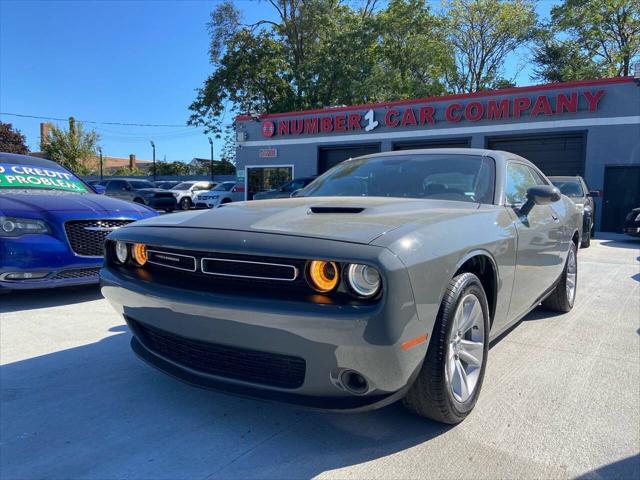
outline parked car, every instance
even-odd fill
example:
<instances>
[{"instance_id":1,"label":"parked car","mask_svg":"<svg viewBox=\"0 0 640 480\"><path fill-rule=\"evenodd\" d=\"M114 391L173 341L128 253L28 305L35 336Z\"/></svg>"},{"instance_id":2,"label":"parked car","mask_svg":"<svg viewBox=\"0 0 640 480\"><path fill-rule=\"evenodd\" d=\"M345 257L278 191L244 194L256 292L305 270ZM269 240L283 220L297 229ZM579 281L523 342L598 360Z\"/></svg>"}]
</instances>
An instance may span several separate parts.
<instances>
[{"instance_id":1,"label":"parked car","mask_svg":"<svg viewBox=\"0 0 640 480\"><path fill-rule=\"evenodd\" d=\"M599 191L590 191L586 183L582 177L578 176L573 177L567 176L552 176L548 178L562 193L570 198L578 207L582 211L583 217L583 233L581 247L587 249L590 245L590 240L593 236L594 232L595 212L595 203L593 199L599 196Z\"/></svg>"},{"instance_id":2,"label":"parked car","mask_svg":"<svg viewBox=\"0 0 640 480\"><path fill-rule=\"evenodd\" d=\"M625 218L623 228L623 232L626 234L637 237L640 237L640 207L632 209L629 213Z\"/></svg>"},{"instance_id":3,"label":"parked car","mask_svg":"<svg viewBox=\"0 0 640 480\"><path fill-rule=\"evenodd\" d=\"M105 186L105 194L109 196L145 205L158 210L162 210L169 212L175 210L177 203L172 191L157 188L152 182L143 179L125 178L119 179L110 179Z\"/></svg>"},{"instance_id":4,"label":"parked car","mask_svg":"<svg viewBox=\"0 0 640 480\"><path fill-rule=\"evenodd\" d=\"M57 163L39 158L14 154L0 153L0 291L76 285L99 282L98 271L103 262L104 240L107 234L136 220L156 216L157 212L142 205L138 205L96 194L92 187Z\"/></svg>"},{"instance_id":5,"label":"parked car","mask_svg":"<svg viewBox=\"0 0 640 480\"><path fill-rule=\"evenodd\" d=\"M311 177L303 177L294 179L286 183L278 188L263 192L256 193L253 197L254 200L260 200L278 198L286 198L290 197L292 193L305 187L318 177L313 176Z\"/></svg>"},{"instance_id":6,"label":"parked car","mask_svg":"<svg viewBox=\"0 0 640 480\"><path fill-rule=\"evenodd\" d=\"M581 212L532 163L512 153L473 149L438 149L380 153L345 161L316 180L294 198L229 204L215 210L183 217L151 219L119 230L109 236L105 266L102 271L102 292L125 318L133 333L132 348L144 360L175 377L207 388L331 409L364 409L382 406L402 398L410 410L445 423L460 423L476 405L486 367L489 344L542 302L554 311L567 312L574 306L577 277L576 257L582 226Z\"/></svg>"},{"instance_id":7,"label":"parked car","mask_svg":"<svg viewBox=\"0 0 640 480\"><path fill-rule=\"evenodd\" d=\"M154 183L157 188L168 190L182 182L178 181L155 181Z\"/></svg>"},{"instance_id":8,"label":"parked car","mask_svg":"<svg viewBox=\"0 0 640 480\"><path fill-rule=\"evenodd\" d=\"M220 184L210 191L199 192L194 199L195 207L199 209L202 208L214 208L222 204L244 200L244 183L232 181L228 181Z\"/></svg>"},{"instance_id":9,"label":"parked car","mask_svg":"<svg viewBox=\"0 0 640 480\"><path fill-rule=\"evenodd\" d=\"M186 181L178 184L171 189L180 209L187 210L191 208L194 204L194 197L196 193L204 191L209 191L217 185L215 182L201 181Z\"/></svg>"}]
</instances>

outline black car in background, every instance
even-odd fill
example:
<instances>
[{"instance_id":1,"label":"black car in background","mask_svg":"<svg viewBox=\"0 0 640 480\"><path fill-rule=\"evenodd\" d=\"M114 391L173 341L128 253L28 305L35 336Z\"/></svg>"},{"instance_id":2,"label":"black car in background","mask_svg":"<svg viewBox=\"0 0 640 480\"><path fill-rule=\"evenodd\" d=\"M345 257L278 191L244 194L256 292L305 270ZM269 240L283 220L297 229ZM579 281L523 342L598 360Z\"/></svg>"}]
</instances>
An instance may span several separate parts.
<instances>
[{"instance_id":1,"label":"black car in background","mask_svg":"<svg viewBox=\"0 0 640 480\"><path fill-rule=\"evenodd\" d=\"M294 191L302 189L311 183L317 177L302 177L294 179L282 185L278 188L271 190L257 193L253 196L253 200L258 200L280 198L289 198Z\"/></svg>"},{"instance_id":2,"label":"black car in background","mask_svg":"<svg viewBox=\"0 0 640 480\"><path fill-rule=\"evenodd\" d=\"M623 233L636 237L640 237L640 207L631 210L625 218L623 226Z\"/></svg>"},{"instance_id":3,"label":"black car in background","mask_svg":"<svg viewBox=\"0 0 640 480\"><path fill-rule=\"evenodd\" d=\"M168 190L158 188L150 181L144 179L123 178L119 179L111 179L105 183L105 195L146 205L157 210L162 210L169 212L175 210L177 205L176 200L172 192Z\"/></svg>"},{"instance_id":4,"label":"black car in background","mask_svg":"<svg viewBox=\"0 0 640 480\"><path fill-rule=\"evenodd\" d=\"M165 181L157 181L153 182L157 188L168 190L172 189L172 188L182 182L178 181L169 181L163 180Z\"/></svg>"},{"instance_id":5,"label":"black car in background","mask_svg":"<svg viewBox=\"0 0 640 480\"><path fill-rule=\"evenodd\" d=\"M593 235L595 216L595 204L593 199L599 196L599 191L590 191L586 183L582 177L578 176L551 176L547 178L565 195L573 201L583 213L583 233L581 247L586 248L590 246L590 240Z\"/></svg>"}]
</instances>

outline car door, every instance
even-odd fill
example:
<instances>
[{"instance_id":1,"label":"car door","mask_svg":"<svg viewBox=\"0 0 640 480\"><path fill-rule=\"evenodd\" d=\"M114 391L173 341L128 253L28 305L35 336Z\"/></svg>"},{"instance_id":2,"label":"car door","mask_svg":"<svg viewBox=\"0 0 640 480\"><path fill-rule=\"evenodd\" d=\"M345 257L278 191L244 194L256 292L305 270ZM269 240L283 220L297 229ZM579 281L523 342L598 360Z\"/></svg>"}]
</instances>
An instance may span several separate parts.
<instances>
[{"instance_id":1,"label":"car door","mask_svg":"<svg viewBox=\"0 0 640 480\"><path fill-rule=\"evenodd\" d=\"M508 161L505 191L505 202L513 218L517 234L517 248L515 278L509 312L509 317L513 319L522 315L548 290L561 273L564 265L563 246L562 240L564 234L561 220L564 216L564 203L560 201L549 205L535 205L525 217L518 212L526 200L526 193L529 188L536 185L547 185L548 183L541 174L527 165L516 161Z\"/></svg>"},{"instance_id":2,"label":"car door","mask_svg":"<svg viewBox=\"0 0 640 480\"><path fill-rule=\"evenodd\" d=\"M126 189L127 182L123 180L110 180L106 186L106 194L113 197L122 199L127 200L130 198Z\"/></svg>"}]
</instances>

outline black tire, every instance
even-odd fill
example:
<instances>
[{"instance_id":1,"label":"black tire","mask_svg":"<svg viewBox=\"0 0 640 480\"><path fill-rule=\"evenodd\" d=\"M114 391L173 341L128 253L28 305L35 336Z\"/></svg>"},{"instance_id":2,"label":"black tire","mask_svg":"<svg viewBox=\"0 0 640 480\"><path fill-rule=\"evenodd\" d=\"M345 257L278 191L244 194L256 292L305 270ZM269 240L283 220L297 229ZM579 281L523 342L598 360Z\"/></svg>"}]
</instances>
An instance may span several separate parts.
<instances>
[{"instance_id":1,"label":"black tire","mask_svg":"<svg viewBox=\"0 0 640 480\"><path fill-rule=\"evenodd\" d=\"M571 243L570 250L561 276L557 284L552 292L542 303L544 307L550 310L563 313L569 312L572 308L574 304L577 287L577 251L576 246L572 241ZM573 294L569 295L567 287L568 275L568 270L571 254L576 261L575 268L575 278Z\"/></svg>"},{"instance_id":2,"label":"black tire","mask_svg":"<svg viewBox=\"0 0 640 480\"><path fill-rule=\"evenodd\" d=\"M187 197L180 199L179 208L182 210L189 210L191 207L191 200Z\"/></svg>"},{"instance_id":3,"label":"black tire","mask_svg":"<svg viewBox=\"0 0 640 480\"><path fill-rule=\"evenodd\" d=\"M590 246L590 242L592 234L593 226L592 222L590 220L587 225L587 228L583 231L583 235L580 246L582 248L589 248Z\"/></svg>"},{"instance_id":4,"label":"black tire","mask_svg":"<svg viewBox=\"0 0 640 480\"><path fill-rule=\"evenodd\" d=\"M477 276L471 273L462 273L451 280L442 301L432 334L427 354L418 377L403 400L404 405L411 411L420 416L449 424L456 424L464 420L474 407L480 392L487 363L489 330L489 312L487 298L481 283ZM483 358L474 391L466 401L461 403L453 396L446 372L446 358L454 323L454 316L458 305L467 294L472 294L476 296L481 306L484 320L484 341Z\"/></svg>"},{"instance_id":5,"label":"black tire","mask_svg":"<svg viewBox=\"0 0 640 480\"><path fill-rule=\"evenodd\" d=\"M233 202L232 201L232 200L228 198L224 198L221 202L221 204L225 204Z\"/></svg>"},{"instance_id":6,"label":"black tire","mask_svg":"<svg viewBox=\"0 0 640 480\"><path fill-rule=\"evenodd\" d=\"M174 211L174 208L172 207L168 208L166 208L165 211L166 213L170 213Z\"/></svg>"}]
</instances>

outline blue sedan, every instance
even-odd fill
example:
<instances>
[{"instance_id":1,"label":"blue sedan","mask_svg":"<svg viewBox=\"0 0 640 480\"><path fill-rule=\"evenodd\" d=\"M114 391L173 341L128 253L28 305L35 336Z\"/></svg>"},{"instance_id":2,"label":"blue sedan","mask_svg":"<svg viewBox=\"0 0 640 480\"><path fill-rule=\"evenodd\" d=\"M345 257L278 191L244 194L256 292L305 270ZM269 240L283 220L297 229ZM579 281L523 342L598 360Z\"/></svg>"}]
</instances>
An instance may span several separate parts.
<instances>
[{"instance_id":1,"label":"blue sedan","mask_svg":"<svg viewBox=\"0 0 640 480\"><path fill-rule=\"evenodd\" d=\"M137 220L158 215L156 211L145 206L97 194L92 187L55 162L34 157L4 153L0 153L0 290L43 288L94 283L99 282L98 272L103 262L103 248L105 236L122 226Z\"/></svg>"}]
</instances>

